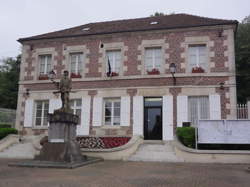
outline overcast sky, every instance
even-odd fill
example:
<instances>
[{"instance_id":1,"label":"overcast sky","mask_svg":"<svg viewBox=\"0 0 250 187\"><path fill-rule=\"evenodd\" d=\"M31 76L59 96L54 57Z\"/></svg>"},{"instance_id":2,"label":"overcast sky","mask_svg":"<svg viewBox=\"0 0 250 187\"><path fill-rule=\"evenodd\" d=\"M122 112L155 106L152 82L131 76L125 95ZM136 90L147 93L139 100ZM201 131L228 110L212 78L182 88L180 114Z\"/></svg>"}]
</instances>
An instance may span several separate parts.
<instances>
[{"instance_id":1,"label":"overcast sky","mask_svg":"<svg viewBox=\"0 0 250 187\"><path fill-rule=\"evenodd\" d=\"M214 18L231 19L240 21L245 17L250 14L250 0L0 0L0 59L6 57L14 57L20 53L20 45L16 40L22 37L27 37L72 27L92 22L144 17L148 17L156 11L168 14L171 13L185 13Z\"/></svg>"}]
</instances>

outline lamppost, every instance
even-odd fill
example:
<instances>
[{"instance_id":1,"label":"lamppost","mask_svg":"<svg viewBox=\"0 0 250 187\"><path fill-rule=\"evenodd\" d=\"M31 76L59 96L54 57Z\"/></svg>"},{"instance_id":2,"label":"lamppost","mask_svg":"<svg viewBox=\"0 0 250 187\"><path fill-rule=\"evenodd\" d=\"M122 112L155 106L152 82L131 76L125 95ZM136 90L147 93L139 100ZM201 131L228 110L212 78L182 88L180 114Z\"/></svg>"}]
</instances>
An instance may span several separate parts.
<instances>
[{"instance_id":1,"label":"lamppost","mask_svg":"<svg viewBox=\"0 0 250 187\"><path fill-rule=\"evenodd\" d=\"M170 66L170 71L172 75L173 79L173 82L175 86L176 84L176 77L174 75L176 72L176 65L173 63L171 63Z\"/></svg>"}]
</instances>

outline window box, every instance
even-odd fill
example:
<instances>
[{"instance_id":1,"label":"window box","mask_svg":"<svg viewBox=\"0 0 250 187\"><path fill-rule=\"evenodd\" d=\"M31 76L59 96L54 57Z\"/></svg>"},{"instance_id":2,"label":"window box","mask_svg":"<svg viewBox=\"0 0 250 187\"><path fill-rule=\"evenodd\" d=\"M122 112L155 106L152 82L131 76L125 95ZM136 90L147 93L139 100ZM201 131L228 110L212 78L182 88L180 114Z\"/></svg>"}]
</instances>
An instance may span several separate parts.
<instances>
[{"instance_id":1,"label":"window box","mask_svg":"<svg viewBox=\"0 0 250 187\"><path fill-rule=\"evenodd\" d=\"M71 73L71 78L82 78L81 74Z\"/></svg>"},{"instance_id":2,"label":"window box","mask_svg":"<svg viewBox=\"0 0 250 187\"><path fill-rule=\"evenodd\" d=\"M160 74L160 71L157 69L155 68L150 71L147 71L148 75L156 75Z\"/></svg>"},{"instance_id":3,"label":"window box","mask_svg":"<svg viewBox=\"0 0 250 187\"><path fill-rule=\"evenodd\" d=\"M107 75L108 77L119 76L119 73L115 72L111 72L110 75L107 71Z\"/></svg>"},{"instance_id":4,"label":"window box","mask_svg":"<svg viewBox=\"0 0 250 187\"><path fill-rule=\"evenodd\" d=\"M192 73L204 73L205 72L203 68L201 67L193 67L192 69Z\"/></svg>"},{"instance_id":5,"label":"window box","mask_svg":"<svg viewBox=\"0 0 250 187\"><path fill-rule=\"evenodd\" d=\"M48 80L49 78L47 74L43 74L45 75L39 75L38 79L41 80Z\"/></svg>"}]
</instances>

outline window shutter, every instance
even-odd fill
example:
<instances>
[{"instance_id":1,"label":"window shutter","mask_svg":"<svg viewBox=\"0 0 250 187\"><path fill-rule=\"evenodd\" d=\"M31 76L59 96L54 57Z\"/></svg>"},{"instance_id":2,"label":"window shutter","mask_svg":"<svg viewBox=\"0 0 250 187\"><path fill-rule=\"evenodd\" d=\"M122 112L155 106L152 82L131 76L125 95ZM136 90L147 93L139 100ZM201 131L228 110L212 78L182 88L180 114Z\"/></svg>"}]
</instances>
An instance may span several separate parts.
<instances>
[{"instance_id":1,"label":"window shutter","mask_svg":"<svg viewBox=\"0 0 250 187\"><path fill-rule=\"evenodd\" d=\"M32 127L33 116L34 100L32 99L27 99L25 103L25 107L24 120L24 127Z\"/></svg>"},{"instance_id":2,"label":"window shutter","mask_svg":"<svg viewBox=\"0 0 250 187\"><path fill-rule=\"evenodd\" d=\"M210 112L210 119L221 119L221 110L220 95L209 95L209 99L210 107L209 106Z\"/></svg>"},{"instance_id":3,"label":"window shutter","mask_svg":"<svg viewBox=\"0 0 250 187\"><path fill-rule=\"evenodd\" d=\"M133 99L133 135L143 135L143 105L144 107L143 102L143 96L134 96Z\"/></svg>"},{"instance_id":4,"label":"window shutter","mask_svg":"<svg viewBox=\"0 0 250 187\"><path fill-rule=\"evenodd\" d=\"M77 126L77 134L78 136L89 135L90 118L90 104L91 98L89 97L84 97L82 98L81 115L81 124Z\"/></svg>"},{"instance_id":5,"label":"window shutter","mask_svg":"<svg viewBox=\"0 0 250 187\"><path fill-rule=\"evenodd\" d=\"M102 97L94 97L93 104L93 126L101 126L102 124L102 114L103 108L102 104L103 106L103 101Z\"/></svg>"},{"instance_id":6,"label":"window shutter","mask_svg":"<svg viewBox=\"0 0 250 187\"><path fill-rule=\"evenodd\" d=\"M130 124L130 97L128 96L124 97L121 97L121 126L129 126Z\"/></svg>"},{"instance_id":7,"label":"window shutter","mask_svg":"<svg viewBox=\"0 0 250 187\"><path fill-rule=\"evenodd\" d=\"M163 130L163 140L173 140L173 96L163 96L163 124L162 122Z\"/></svg>"},{"instance_id":8,"label":"window shutter","mask_svg":"<svg viewBox=\"0 0 250 187\"><path fill-rule=\"evenodd\" d=\"M188 120L188 97L186 96L177 96L177 125L178 127L182 127L182 123L185 122L189 121Z\"/></svg>"},{"instance_id":9,"label":"window shutter","mask_svg":"<svg viewBox=\"0 0 250 187\"><path fill-rule=\"evenodd\" d=\"M61 99L50 99L49 102L49 112L50 114L54 112L54 110L58 109L62 107L62 104Z\"/></svg>"}]
</instances>

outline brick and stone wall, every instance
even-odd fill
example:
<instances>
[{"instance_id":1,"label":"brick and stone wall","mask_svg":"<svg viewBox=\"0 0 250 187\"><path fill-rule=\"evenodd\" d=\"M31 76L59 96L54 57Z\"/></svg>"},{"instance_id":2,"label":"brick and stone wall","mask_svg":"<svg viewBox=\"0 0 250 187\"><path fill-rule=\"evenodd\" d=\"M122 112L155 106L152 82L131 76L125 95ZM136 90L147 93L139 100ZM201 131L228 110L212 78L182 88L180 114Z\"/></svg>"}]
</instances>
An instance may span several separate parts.
<instances>
[{"instance_id":1,"label":"brick and stone wall","mask_svg":"<svg viewBox=\"0 0 250 187\"><path fill-rule=\"evenodd\" d=\"M26 89L30 89L30 93L43 91L45 93L53 93L54 87L48 80L38 80L38 54L52 54L52 67L57 74L58 81L63 70L69 68L68 61L70 52L82 52L85 56L82 78L73 79L73 89L78 90L83 90L91 96L90 129L90 134L111 135L119 135L123 136L132 135L132 125L129 127L121 127L117 129L108 129L92 126L93 98L100 90L107 89L124 89L131 98L135 95L140 93L144 89L156 90L163 87L170 94L174 96L174 123L176 127L176 95L188 93L187 88L203 89L208 88L221 95L222 118L228 118L233 116L233 109L236 102L236 92L234 72L235 68L234 59L234 48L233 29L228 26L204 28L183 29L170 31L165 30L130 33L122 33L83 37L52 39L48 39L33 41L28 41L23 43L22 59L20 81L18 103L18 110L16 126L21 130L23 125L25 100L27 96L25 94ZM193 74L187 71L187 45L196 43L203 43L207 45L208 49L208 61L209 65L208 72L199 74ZM144 67L144 53L145 47L161 47L164 53L163 57L164 61L162 67L160 75L146 75ZM122 54L122 74L116 77L106 77L105 70L105 50L120 49ZM169 65L174 62L177 67L176 78L177 84L173 86L173 81L172 76L169 71ZM34 134L42 133L47 130L35 129ZM223 90L219 88L221 82L226 83ZM23 133L30 133L30 130L24 128ZM134 109L130 106L131 116ZM131 117L131 125L134 119ZM145 93L152 95L149 91Z\"/></svg>"}]
</instances>

